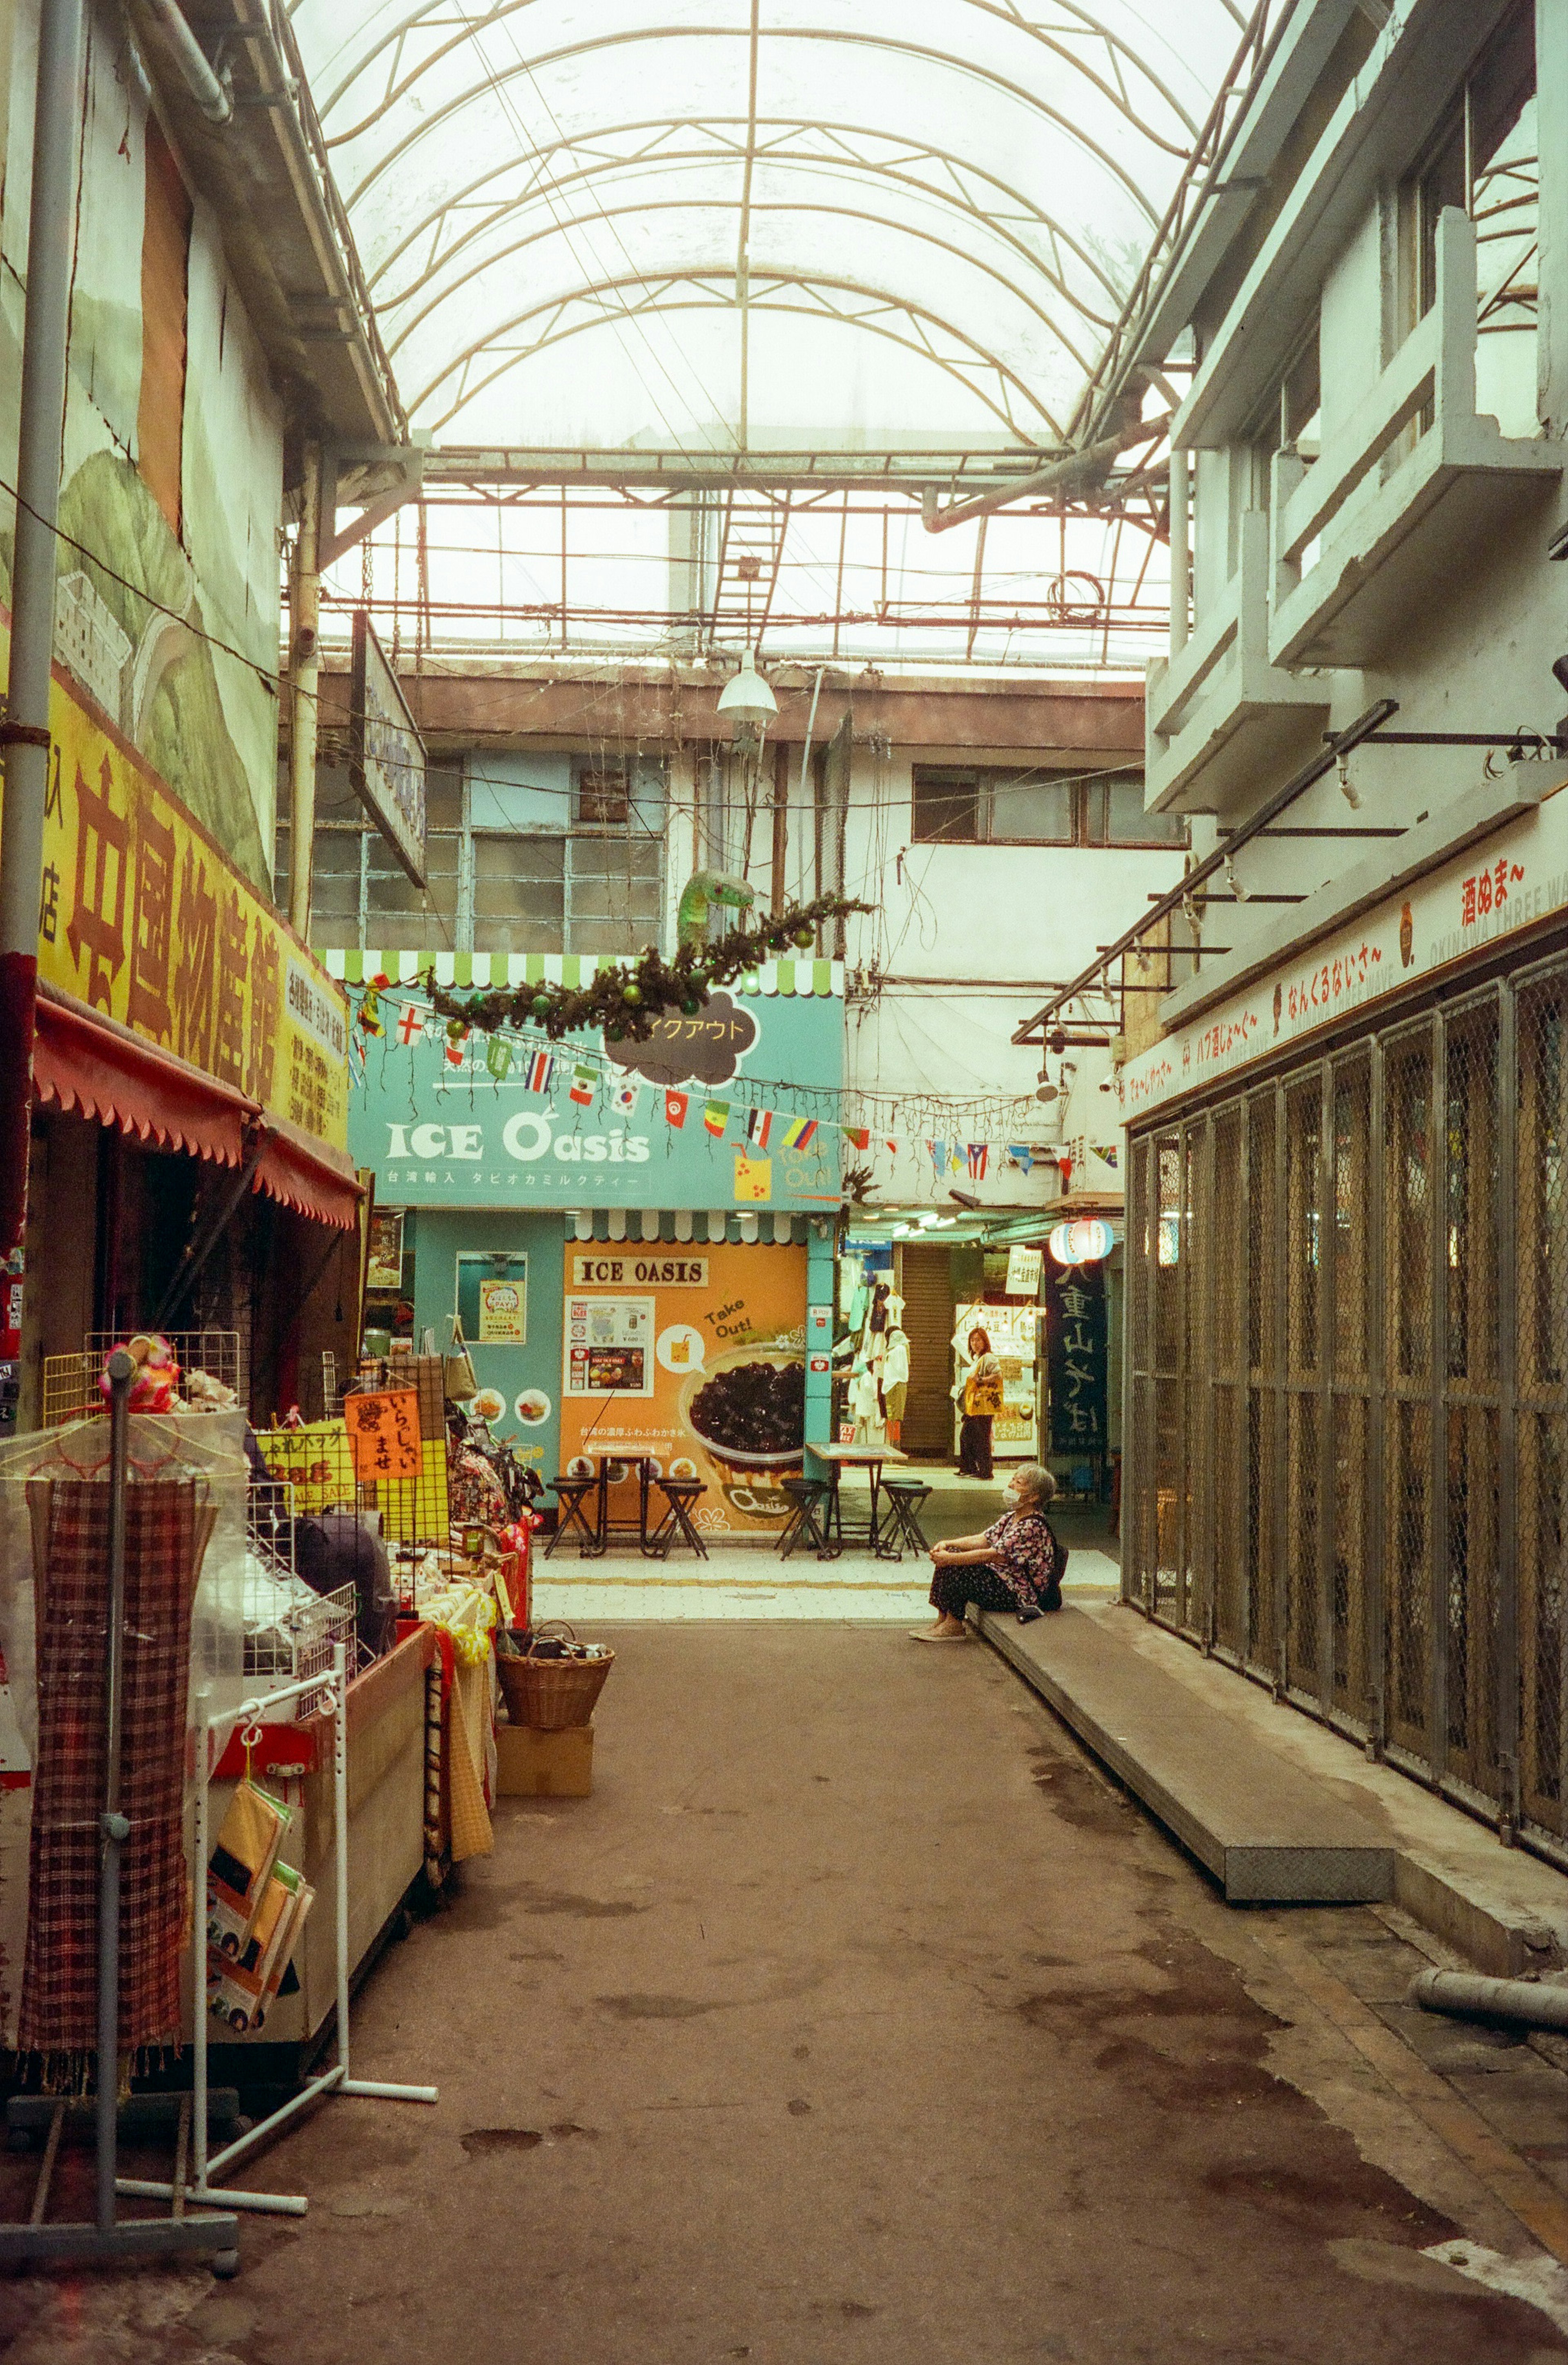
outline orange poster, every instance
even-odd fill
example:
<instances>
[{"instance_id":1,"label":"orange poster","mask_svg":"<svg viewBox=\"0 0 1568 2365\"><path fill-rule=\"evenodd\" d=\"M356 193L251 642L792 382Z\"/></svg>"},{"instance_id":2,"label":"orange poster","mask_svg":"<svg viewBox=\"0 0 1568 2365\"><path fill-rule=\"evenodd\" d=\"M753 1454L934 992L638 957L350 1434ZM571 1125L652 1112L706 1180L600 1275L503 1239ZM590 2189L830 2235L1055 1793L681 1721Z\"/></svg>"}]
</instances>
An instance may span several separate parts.
<instances>
[{"instance_id":1,"label":"orange poster","mask_svg":"<svg viewBox=\"0 0 1568 2365\"><path fill-rule=\"evenodd\" d=\"M716 1244L701 1251L702 1281L662 1281L658 1264L644 1261L633 1283L596 1282L576 1287L570 1250L565 1309L561 1440L564 1469L596 1468L601 1453L626 1460L627 1473L611 1485L610 1517L634 1521L637 1508L635 1459L649 1455L666 1475L700 1478L706 1486L691 1515L698 1530L715 1535L776 1532L791 1509L778 1481L802 1469L807 1253L803 1246ZM687 1277L699 1267L696 1259L668 1268Z\"/></svg>"},{"instance_id":2,"label":"orange poster","mask_svg":"<svg viewBox=\"0 0 1568 2365\"><path fill-rule=\"evenodd\" d=\"M362 1485L418 1478L421 1464L418 1394L413 1389L369 1394L349 1394L342 1399L355 1476Z\"/></svg>"}]
</instances>

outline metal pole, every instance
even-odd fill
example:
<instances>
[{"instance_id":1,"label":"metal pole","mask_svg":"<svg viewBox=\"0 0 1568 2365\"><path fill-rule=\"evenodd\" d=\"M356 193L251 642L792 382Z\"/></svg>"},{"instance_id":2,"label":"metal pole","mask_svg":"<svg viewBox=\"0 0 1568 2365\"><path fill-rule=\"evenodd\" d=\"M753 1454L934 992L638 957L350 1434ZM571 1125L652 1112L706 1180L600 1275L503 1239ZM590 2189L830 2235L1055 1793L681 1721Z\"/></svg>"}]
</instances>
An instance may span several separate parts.
<instances>
[{"instance_id":1,"label":"metal pole","mask_svg":"<svg viewBox=\"0 0 1568 2365\"><path fill-rule=\"evenodd\" d=\"M1489 1705L1495 1722L1495 1753L1500 1777L1499 1836L1505 1844L1515 1844L1522 1807L1519 1774L1520 1717L1518 1504L1518 1214L1522 1193L1518 1163L1518 996L1511 979L1498 982L1498 1111L1495 1207L1498 1244L1498 1547L1497 1651Z\"/></svg>"},{"instance_id":2,"label":"metal pole","mask_svg":"<svg viewBox=\"0 0 1568 2365\"><path fill-rule=\"evenodd\" d=\"M50 701L55 594L55 532L60 487L75 213L75 179L84 9L83 0L40 0L18 442L7 711L0 736L5 754L5 798L0 830L0 1258L21 1238L26 1214L39 927L50 743Z\"/></svg>"},{"instance_id":3,"label":"metal pole","mask_svg":"<svg viewBox=\"0 0 1568 2365\"><path fill-rule=\"evenodd\" d=\"M301 514L291 577L290 821L290 925L301 940L308 937L316 802L316 757L318 730L319 579L319 556L321 529L322 458L318 446L307 446L304 461Z\"/></svg>"},{"instance_id":4,"label":"metal pole","mask_svg":"<svg viewBox=\"0 0 1568 2365\"><path fill-rule=\"evenodd\" d=\"M348 1847L348 1807L346 1737L346 1650L340 1642L333 1649L334 1684L333 1743L334 1752L334 1869L336 1931L337 2066L344 2082L350 2075L350 1983Z\"/></svg>"},{"instance_id":5,"label":"metal pole","mask_svg":"<svg viewBox=\"0 0 1568 2365\"><path fill-rule=\"evenodd\" d=\"M119 1907L121 1852L130 1826L119 1810L129 1390L137 1368L128 1351L117 1349L106 1365L110 1386L110 1437L107 1608L108 1629L105 1700L105 1776L98 1908L97 2076L95 2124L96 2147L96 2224L102 2232L115 2225L118 2033Z\"/></svg>"},{"instance_id":6,"label":"metal pole","mask_svg":"<svg viewBox=\"0 0 1568 2365\"><path fill-rule=\"evenodd\" d=\"M195 1833L196 1850L196 1882L192 1919L194 2195L199 2197L207 2192L208 2169L207 2090L208 2087L208 2040L207 1905L210 1847L209 1817L210 1686L201 1686L196 1701Z\"/></svg>"}]
</instances>

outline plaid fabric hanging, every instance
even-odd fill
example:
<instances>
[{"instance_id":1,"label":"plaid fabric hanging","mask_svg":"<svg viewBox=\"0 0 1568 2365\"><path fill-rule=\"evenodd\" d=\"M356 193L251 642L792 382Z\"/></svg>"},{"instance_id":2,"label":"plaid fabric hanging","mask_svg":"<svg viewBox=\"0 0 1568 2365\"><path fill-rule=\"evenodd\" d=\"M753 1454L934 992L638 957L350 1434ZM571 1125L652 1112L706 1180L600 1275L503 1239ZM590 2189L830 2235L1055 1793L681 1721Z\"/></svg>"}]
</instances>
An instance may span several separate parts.
<instances>
[{"instance_id":1,"label":"plaid fabric hanging","mask_svg":"<svg viewBox=\"0 0 1568 2365\"><path fill-rule=\"evenodd\" d=\"M96 2044L96 1941L99 1832L105 1781L109 1485L94 1481L37 1479L28 1488L38 1587L38 1754L31 1819L28 1922L17 2048L43 2055L51 2082L79 2083ZM183 1801L192 1600L215 1516L205 1480L174 1480L127 1485L120 1809L131 1825L121 1865L118 2040L121 2052L178 2039L181 2024L180 1965L186 1911Z\"/></svg>"}]
</instances>

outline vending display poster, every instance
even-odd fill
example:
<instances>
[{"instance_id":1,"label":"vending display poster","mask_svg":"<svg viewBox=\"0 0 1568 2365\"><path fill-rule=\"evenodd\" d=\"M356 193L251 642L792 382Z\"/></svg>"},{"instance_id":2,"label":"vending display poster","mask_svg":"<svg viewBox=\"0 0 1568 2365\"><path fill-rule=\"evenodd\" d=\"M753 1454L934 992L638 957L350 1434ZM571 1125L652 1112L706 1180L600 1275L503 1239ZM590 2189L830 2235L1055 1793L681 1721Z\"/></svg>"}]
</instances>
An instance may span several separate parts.
<instances>
[{"instance_id":1,"label":"vending display poster","mask_svg":"<svg viewBox=\"0 0 1568 2365\"><path fill-rule=\"evenodd\" d=\"M714 1244L699 1259L664 1258L675 1277L665 1280L656 1256L637 1260L648 1278L631 1289L618 1278L566 1289L561 1417L562 1468L597 1471L599 1455L624 1457L623 1472L611 1484L611 1518L636 1519L636 1459L649 1456L663 1474L700 1479L706 1490L693 1508L693 1524L709 1535L777 1533L792 1508L779 1481L801 1472L807 1317L807 1258L804 1247Z\"/></svg>"},{"instance_id":2,"label":"vending display poster","mask_svg":"<svg viewBox=\"0 0 1568 2365\"><path fill-rule=\"evenodd\" d=\"M456 1257L456 1305L464 1339L472 1346L521 1346L527 1343L527 1256L524 1252L465 1250Z\"/></svg>"},{"instance_id":3,"label":"vending display poster","mask_svg":"<svg viewBox=\"0 0 1568 2365\"><path fill-rule=\"evenodd\" d=\"M1030 1459L1037 1450L1036 1403L1036 1365L1039 1332L1039 1309L1036 1306L976 1302L958 1308L954 1345L957 1357L974 1328L985 1330L1002 1366L1003 1407L992 1424L992 1450L996 1458ZM955 1452L962 1406L955 1405Z\"/></svg>"},{"instance_id":4,"label":"vending display poster","mask_svg":"<svg viewBox=\"0 0 1568 2365\"><path fill-rule=\"evenodd\" d=\"M646 1296L626 1297L601 1292L569 1295L566 1309L565 1394L569 1397L650 1396L654 1394L652 1352L655 1299Z\"/></svg>"},{"instance_id":5,"label":"vending display poster","mask_svg":"<svg viewBox=\"0 0 1568 2365\"><path fill-rule=\"evenodd\" d=\"M375 1209L371 1217L365 1286L370 1292L402 1290L405 1214L401 1209Z\"/></svg>"}]
</instances>

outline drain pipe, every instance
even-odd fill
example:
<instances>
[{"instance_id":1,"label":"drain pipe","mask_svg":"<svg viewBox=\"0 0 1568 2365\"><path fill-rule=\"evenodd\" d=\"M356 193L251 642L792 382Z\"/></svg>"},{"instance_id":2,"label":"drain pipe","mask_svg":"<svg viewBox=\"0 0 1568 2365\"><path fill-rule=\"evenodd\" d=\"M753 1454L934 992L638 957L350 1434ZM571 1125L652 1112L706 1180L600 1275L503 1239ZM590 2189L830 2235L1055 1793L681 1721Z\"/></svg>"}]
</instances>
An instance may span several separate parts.
<instances>
[{"instance_id":1,"label":"drain pipe","mask_svg":"<svg viewBox=\"0 0 1568 2365\"><path fill-rule=\"evenodd\" d=\"M1457 2017L1484 2017L1568 2033L1568 1986L1518 1979L1505 1979L1443 1969L1429 1969L1416 1975L1407 1991L1407 2001L1429 2012Z\"/></svg>"},{"instance_id":2,"label":"drain pipe","mask_svg":"<svg viewBox=\"0 0 1568 2365\"><path fill-rule=\"evenodd\" d=\"M322 531L323 464L319 446L307 445L304 455L301 511L290 581L291 639L289 667L290 725L290 925L302 941L308 941L313 870L319 669L319 547Z\"/></svg>"},{"instance_id":3,"label":"drain pipe","mask_svg":"<svg viewBox=\"0 0 1568 2365\"><path fill-rule=\"evenodd\" d=\"M18 438L11 633L6 719L0 724L5 776L4 813L0 820L0 1258L21 1239L26 1216L39 922L50 743L50 705L55 602L56 527L61 483L85 0L42 0L39 19Z\"/></svg>"},{"instance_id":4,"label":"drain pipe","mask_svg":"<svg viewBox=\"0 0 1568 2365\"><path fill-rule=\"evenodd\" d=\"M180 74L202 115L217 128L229 125L234 109L230 91L215 73L176 0L142 0L150 14L157 22L168 42Z\"/></svg>"}]
</instances>

